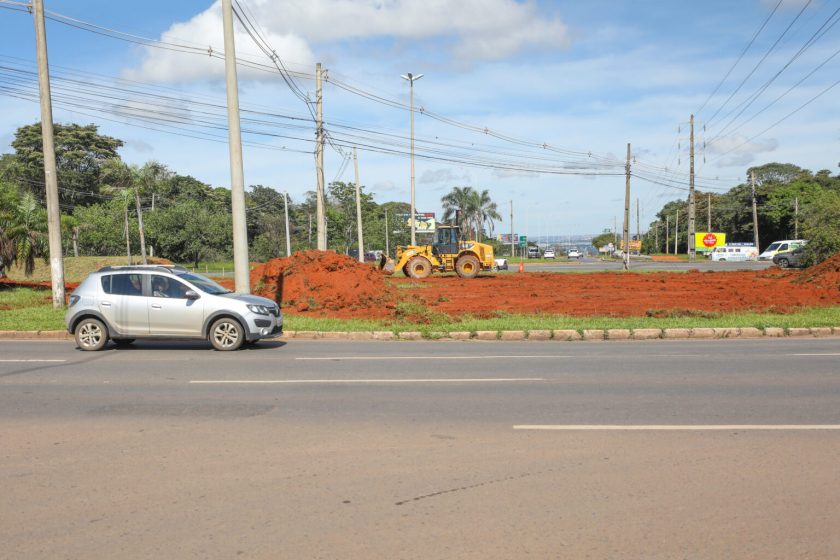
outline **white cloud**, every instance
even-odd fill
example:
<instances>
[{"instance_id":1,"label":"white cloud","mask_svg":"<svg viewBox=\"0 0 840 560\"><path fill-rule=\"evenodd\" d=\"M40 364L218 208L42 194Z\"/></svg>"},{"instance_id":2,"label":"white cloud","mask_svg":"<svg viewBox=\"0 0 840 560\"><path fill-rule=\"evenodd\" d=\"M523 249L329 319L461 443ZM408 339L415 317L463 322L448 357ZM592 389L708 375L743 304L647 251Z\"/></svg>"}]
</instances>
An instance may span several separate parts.
<instances>
[{"instance_id":1,"label":"white cloud","mask_svg":"<svg viewBox=\"0 0 840 560\"><path fill-rule=\"evenodd\" d=\"M422 184L446 182L447 183L470 182L471 178L469 173L465 171L458 173L450 168L438 168L440 169L429 170L425 170L417 181Z\"/></svg>"},{"instance_id":2,"label":"white cloud","mask_svg":"<svg viewBox=\"0 0 840 560\"><path fill-rule=\"evenodd\" d=\"M492 174L495 177L500 179L517 178L536 178L540 176L538 173L527 171L522 170L506 169L493 169Z\"/></svg>"},{"instance_id":3,"label":"white cloud","mask_svg":"<svg viewBox=\"0 0 840 560\"><path fill-rule=\"evenodd\" d=\"M388 38L417 40L441 38L451 42L454 55L462 61L503 59L527 48L558 48L568 46L568 29L560 19L539 13L535 3L504 0L288 0L280 10L274 0L249 0L248 9L267 40L283 60L311 67L315 59L310 45L357 39ZM223 61L147 47L141 66L124 72L129 79L156 81L184 81L223 76ZM205 49L211 46L217 52L223 49L221 6L216 1L211 7L187 21L174 24L161 35L161 41L195 45ZM237 22L237 53L263 57ZM243 69L247 76L256 77L255 71Z\"/></svg>"},{"instance_id":4,"label":"white cloud","mask_svg":"<svg viewBox=\"0 0 840 560\"><path fill-rule=\"evenodd\" d=\"M769 139L762 141L751 141L741 135L735 135L718 139L706 145L706 153L711 156L716 155L725 156L721 160L717 162L717 167L723 167L744 166L754 161L756 153L774 152L778 147L780 143L775 139Z\"/></svg>"}]
</instances>

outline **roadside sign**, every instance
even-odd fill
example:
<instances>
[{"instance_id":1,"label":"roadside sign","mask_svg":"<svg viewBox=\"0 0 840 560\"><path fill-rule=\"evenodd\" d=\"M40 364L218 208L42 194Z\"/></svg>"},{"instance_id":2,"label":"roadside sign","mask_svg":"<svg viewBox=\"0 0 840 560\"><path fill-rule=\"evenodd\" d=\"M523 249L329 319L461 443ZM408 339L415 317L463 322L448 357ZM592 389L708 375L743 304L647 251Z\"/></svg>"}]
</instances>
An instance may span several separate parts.
<instances>
[{"instance_id":1,"label":"roadside sign","mask_svg":"<svg viewBox=\"0 0 840 560\"><path fill-rule=\"evenodd\" d=\"M523 248L527 246L527 236L523 235L519 235L519 247Z\"/></svg>"},{"instance_id":2,"label":"roadside sign","mask_svg":"<svg viewBox=\"0 0 840 560\"><path fill-rule=\"evenodd\" d=\"M695 250L699 252L711 252L716 247L726 245L726 233L698 232L695 235Z\"/></svg>"}]
</instances>

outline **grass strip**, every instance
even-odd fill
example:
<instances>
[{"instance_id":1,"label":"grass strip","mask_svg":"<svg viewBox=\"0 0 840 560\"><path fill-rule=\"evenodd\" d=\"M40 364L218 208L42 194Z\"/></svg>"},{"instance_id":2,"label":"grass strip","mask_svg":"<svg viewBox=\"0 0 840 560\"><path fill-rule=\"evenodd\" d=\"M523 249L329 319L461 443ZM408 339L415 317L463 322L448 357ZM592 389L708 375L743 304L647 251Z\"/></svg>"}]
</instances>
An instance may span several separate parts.
<instances>
[{"instance_id":1,"label":"grass strip","mask_svg":"<svg viewBox=\"0 0 840 560\"><path fill-rule=\"evenodd\" d=\"M429 322L418 323L407 320L377 320L320 318L284 313L285 329L299 331L419 331L429 338L440 332L492 330L522 330L569 329L581 331L587 329L689 328L710 327L748 327L763 328L772 327L791 328L840 326L840 306L831 307L807 308L785 314L748 312L719 314L709 314L705 316L645 317L576 317L557 315L534 315L498 313L492 318L463 317L459 320L453 320L442 314L430 314L423 318ZM50 291L27 288L16 288L0 291L0 330L64 330L64 309L54 309L49 302Z\"/></svg>"}]
</instances>

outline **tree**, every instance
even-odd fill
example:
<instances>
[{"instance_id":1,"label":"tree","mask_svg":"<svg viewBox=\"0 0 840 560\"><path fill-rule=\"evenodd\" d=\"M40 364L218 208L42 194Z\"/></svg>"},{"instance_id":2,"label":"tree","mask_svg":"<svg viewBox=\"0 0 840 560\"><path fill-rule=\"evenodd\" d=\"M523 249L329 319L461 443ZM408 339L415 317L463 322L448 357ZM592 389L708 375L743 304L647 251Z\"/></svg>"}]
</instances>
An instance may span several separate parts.
<instances>
[{"instance_id":1,"label":"tree","mask_svg":"<svg viewBox=\"0 0 840 560\"><path fill-rule=\"evenodd\" d=\"M0 215L0 257L2 261L0 268L0 272L4 272L5 267L17 263L23 264L25 276L29 276L33 274L36 258L43 258L46 263L48 254L47 247L47 220L46 211L38 202L31 192L26 192Z\"/></svg>"},{"instance_id":2,"label":"tree","mask_svg":"<svg viewBox=\"0 0 840 560\"><path fill-rule=\"evenodd\" d=\"M108 159L119 158L117 151L123 144L122 140L99 134L97 125L55 124L54 129L57 177L61 189L59 194L60 202L68 204L90 204L96 202L99 192L101 167ZM15 151L15 167L13 171L16 175L29 189L42 194L44 189L43 147L40 122L18 128L11 144Z\"/></svg>"},{"instance_id":3,"label":"tree","mask_svg":"<svg viewBox=\"0 0 840 560\"><path fill-rule=\"evenodd\" d=\"M450 222L454 220L461 229L463 235L467 235L471 227L473 221L478 211L477 204L480 199L474 195L476 195L475 191L469 186L461 187L456 186L448 193L444 195L441 199L442 206L444 211L442 218L444 222Z\"/></svg>"},{"instance_id":4,"label":"tree","mask_svg":"<svg viewBox=\"0 0 840 560\"><path fill-rule=\"evenodd\" d=\"M476 231L476 240L480 242L484 227L484 223L489 223L489 235L492 236L493 230L494 220L501 220L501 216L498 212L496 203L491 200L488 190L486 189L479 193L475 191L473 204L475 209Z\"/></svg>"},{"instance_id":5,"label":"tree","mask_svg":"<svg viewBox=\"0 0 840 560\"><path fill-rule=\"evenodd\" d=\"M840 251L840 192L833 190L825 190L805 209L802 230L804 238L808 240L805 252L805 263L809 266L823 261Z\"/></svg>"},{"instance_id":6,"label":"tree","mask_svg":"<svg viewBox=\"0 0 840 560\"><path fill-rule=\"evenodd\" d=\"M176 262L192 261L196 268L202 259L211 256L229 255L232 242L232 219L229 213L216 212L202 204L192 200L183 200L176 204L172 204L148 214L147 230L149 238L159 250L159 254Z\"/></svg>"}]
</instances>

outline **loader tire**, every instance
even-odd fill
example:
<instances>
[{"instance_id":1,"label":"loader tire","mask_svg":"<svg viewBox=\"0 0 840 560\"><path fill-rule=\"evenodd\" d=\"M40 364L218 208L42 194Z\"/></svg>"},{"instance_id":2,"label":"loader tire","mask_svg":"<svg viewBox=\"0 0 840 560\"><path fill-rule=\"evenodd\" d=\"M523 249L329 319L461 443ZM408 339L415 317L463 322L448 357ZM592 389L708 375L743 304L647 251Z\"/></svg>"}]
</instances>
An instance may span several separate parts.
<instances>
[{"instance_id":1,"label":"loader tire","mask_svg":"<svg viewBox=\"0 0 840 560\"><path fill-rule=\"evenodd\" d=\"M456 273L462 278L475 278L480 271L480 264L478 258L472 255L465 255L458 259L455 266Z\"/></svg>"},{"instance_id":2,"label":"loader tire","mask_svg":"<svg viewBox=\"0 0 840 560\"><path fill-rule=\"evenodd\" d=\"M431 273L431 264L427 258L420 256L415 256L410 259L405 266L404 269L407 276L414 279L422 279L428 277Z\"/></svg>"}]
</instances>

